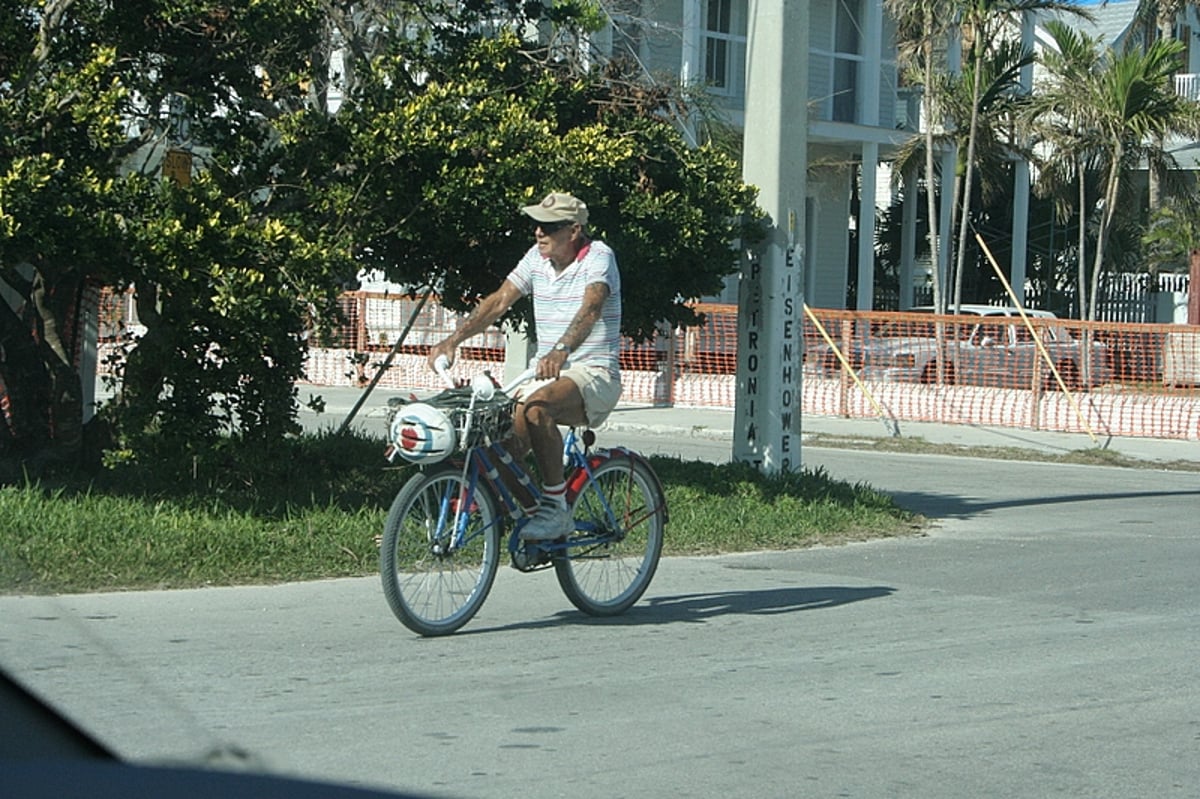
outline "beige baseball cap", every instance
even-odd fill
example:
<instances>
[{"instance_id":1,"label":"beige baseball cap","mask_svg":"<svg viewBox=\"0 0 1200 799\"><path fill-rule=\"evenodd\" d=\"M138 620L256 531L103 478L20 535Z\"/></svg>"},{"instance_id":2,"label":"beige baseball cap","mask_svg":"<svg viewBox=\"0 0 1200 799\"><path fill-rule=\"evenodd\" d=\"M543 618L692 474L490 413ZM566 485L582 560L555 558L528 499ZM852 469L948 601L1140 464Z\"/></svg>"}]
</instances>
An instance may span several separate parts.
<instances>
[{"instance_id":1,"label":"beige baseball cap","mask_svg":"<svg viewBox=\"0 0 1200 799\"><path fill-rule=\"evenodd\" d=\"M587 225L588 215L587 205L571 194L553 192L547 195L538 205L523 206L522 212L539 222L575 222L583 225Z\"/></svg>"}]
</instances>

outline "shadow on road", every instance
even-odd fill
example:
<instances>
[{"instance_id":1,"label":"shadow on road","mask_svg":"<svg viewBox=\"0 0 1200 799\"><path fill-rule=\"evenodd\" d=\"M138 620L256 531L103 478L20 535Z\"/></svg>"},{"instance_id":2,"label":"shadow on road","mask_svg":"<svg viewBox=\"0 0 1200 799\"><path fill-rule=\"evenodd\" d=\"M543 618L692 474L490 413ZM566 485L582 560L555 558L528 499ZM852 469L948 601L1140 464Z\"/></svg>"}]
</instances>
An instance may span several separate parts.
<instances>
[{"instance_id":1,"label":"shadow on road","mask_svg":"<svg viewBox=\"0 0 1200 799\"><path fill-rule=\"evenodd\" d=\"M862 587L820 586L690 594L650 598L642 605L635 608L636 615L653 617L654 621L695 621L723 615L770 615L828 608L859 601L890 596L896 590L889 587Z\"/></svg>"},{"instance_id":2,"label":"shadow on road","mask_svg":"<svg viewBox=\"0 0 1200 799\"><path fill-rule=\"evenodd\" d=\"M1024 497L999 501L926 492L888 492L899 506L931 518L947 518L964 519L986 512L1008 508L1133 499L1144 499L1149 501L1200 496L1200 490L1179 491L1095 492L1037 497Z\"/></svg>"},{"instance_id":3,"label":"shadow on road","mask_svg":"<svg viewBox=\"0 0 1200 799\"><path fill-rule=\"evenodd\" d=\"M551 619L465 631L469 633L495 632L507 629L528 629L586 624L613 626L637 626L667 624L682 622L703 622L712 618L731 615L772 615L830 608L859 601L887 597L896 592L894 588L877 586L867 587L819 586L740 591L731 591L648 597L621 616L602 618L590 617L573 610L560 612Z\"/></svg>"}]
</instances>

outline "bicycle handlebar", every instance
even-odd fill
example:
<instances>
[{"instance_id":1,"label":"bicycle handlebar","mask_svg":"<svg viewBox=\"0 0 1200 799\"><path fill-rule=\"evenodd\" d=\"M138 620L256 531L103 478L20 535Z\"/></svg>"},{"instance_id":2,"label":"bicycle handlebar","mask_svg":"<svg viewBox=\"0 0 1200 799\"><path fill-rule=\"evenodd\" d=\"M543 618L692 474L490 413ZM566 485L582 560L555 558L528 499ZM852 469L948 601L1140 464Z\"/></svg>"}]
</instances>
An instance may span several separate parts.
<instances>
[{"instance_id":1,"label":"bicycle handlebar","mask_svg":"<svg viewBox=\"0 0 1200 799\"><path fill-rule=\"evenodd\" d=\"M472 392L476 398L485 401L492 399L496 389L492 381L485 375L475 375L471 382ZM525 382L536 377L538 361L535 360L529 367L499 389L508 396L519 386ZM449 359L443 355L435 359L434 368L448 388L456 388L457 385L449 372ZM567 368L568 363L564 361L563 368Z\"/></svg>"},{"instance_id":2,"label":"bicycle handlebar","mask_svg":"<svg viewBox=\"0 0 1200 799\"><path fill-rule=\"evenodd\" d=\"M537 366L536 361L506 385L502 387L501 391L508 395L520 385L536 376Z\"/></svg>"}]
</instances>

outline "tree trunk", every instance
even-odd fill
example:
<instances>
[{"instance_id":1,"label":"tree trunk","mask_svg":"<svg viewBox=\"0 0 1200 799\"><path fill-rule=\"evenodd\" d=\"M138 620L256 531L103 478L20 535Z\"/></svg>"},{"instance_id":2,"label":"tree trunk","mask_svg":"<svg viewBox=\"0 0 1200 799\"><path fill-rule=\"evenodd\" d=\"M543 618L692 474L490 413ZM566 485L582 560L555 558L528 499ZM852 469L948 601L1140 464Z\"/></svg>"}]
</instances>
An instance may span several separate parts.
<instances>
[{"instance_id":1,"label":"tree trunk","mask_svg":"<svg viewBox=\"0 0 1200 799\"><path fill-rule=\"evenodd\" d=\"M981 91L983 62L983 52L977 40L973 48L974 75L973 80L971 116L968 130L967 153L964 171L962 205L956 254L954 306L956 310L961 307L967 241L970 222L970 210L972 198L975 153L979 115L978 109Z\"/></svg>"},{"instance_id":2,"label":"tree trunk","mask_svg":"<svg viewBox=\"0 0 1200 799\"><path fill-rule=\"evenodd\" d=\"M49 399L48 409L51 450L47 455L55 461L76 464L82 448L82 386L76 363L82 293L82 281L78 279L60 282L51 287L44 283L39 272L34 280L32 300L42 327L38 349L48 379Z\"/></svg>"},{"instance_id":3,"label":"tree trunk","mask_svg":"<svg viewBox=\"0 0 1200 799\"><path fill-rule=\"evenodd\" d=\"M1116 209L1116 204L1118 196L1123 148L1118 144L1115 150L1109 172L1101 218L1097 235L1097 242L1093 264L1092 283L1089 310L1086 318L1091 321L1095 321L1098 308L1098 290L1107 241Z\"/></svg>"},{"instance_id":4,"label":"tree trunk","mask_svg":"<svg viewBox=\"0 0 1200 799\"><path fill-rule=\"evenodd\" d=\"M1077 236L1077 296L1079 319L1085 319L1087 310L1088 288L1086 269L1086 229L1087 219L1085 166L1082 157L1077 157L1078 205L1078 216L1079 228Z\"/></svg>"},{"instance_id":5,"label":"tree trunk","mask_svg":"<svg viewBox=\"0 0 1200 799\"><path fill-rule=\"evenodd\" d=\"M39 270L34 269L31 280L16 291L25 301L15 309L6 302L0 302L0 481L9 480L26 473L37 476L52 464L77 465L82 447L82 386L74 361L76 349L71 331L76 330L81 283L75 278L48 286Z\"/></svg>"},{"instance_id":6,"label":"tree trunk","mask_svg":"<svg viewBox=\"0 0 1200 799\"><path fill-rule=\"evenodd\" d=\"M49 421L47 412L49 392L48 378L25 320L7 302L0 302L0 483L17 479L36 453L46 448L49 440Z\"/></svg>"},{"instance_id":7,"label":"tree trunk","mask_svg":"<svg viewBox=\"0 0 1200 799\"><path fill-rule=\"evenodd\" d=\"M933 120L934 106L931 88L933 79L932 64L932 41L926 44L925 63L925 89L922 100L925 112L925 159L928 232L932 270L933 301L935 313L942 313L945 308L942 293L939 254L939 217L936 199L936 173L934 165L934 149Z\"/></svg>"}]
</instances>

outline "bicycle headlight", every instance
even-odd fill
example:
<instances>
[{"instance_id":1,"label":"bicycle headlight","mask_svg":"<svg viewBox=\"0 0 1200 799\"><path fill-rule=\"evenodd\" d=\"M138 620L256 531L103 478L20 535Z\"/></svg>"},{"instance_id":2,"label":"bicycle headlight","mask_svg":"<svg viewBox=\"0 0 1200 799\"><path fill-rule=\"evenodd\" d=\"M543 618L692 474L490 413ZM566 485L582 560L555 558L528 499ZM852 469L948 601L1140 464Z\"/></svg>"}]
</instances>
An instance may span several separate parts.
<instances>
[{"instance_id":1,"label":"bicycle headlight","mask_svg":"<svg viewBox=\"0 0 1200 799\"><path fill-rule=\"evenodd\" d=\"M426 464L436 463L446 458L456 447L456 431L450 417L439 409L425 403L415 403L406 406L396 414L390 426L389 437L397 453L408 462Z\"/></svg>"}]
</instances>

